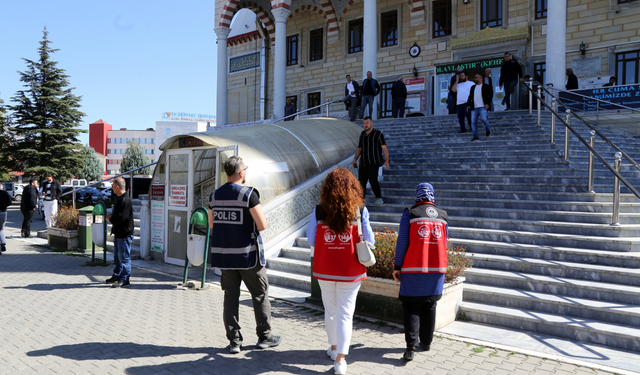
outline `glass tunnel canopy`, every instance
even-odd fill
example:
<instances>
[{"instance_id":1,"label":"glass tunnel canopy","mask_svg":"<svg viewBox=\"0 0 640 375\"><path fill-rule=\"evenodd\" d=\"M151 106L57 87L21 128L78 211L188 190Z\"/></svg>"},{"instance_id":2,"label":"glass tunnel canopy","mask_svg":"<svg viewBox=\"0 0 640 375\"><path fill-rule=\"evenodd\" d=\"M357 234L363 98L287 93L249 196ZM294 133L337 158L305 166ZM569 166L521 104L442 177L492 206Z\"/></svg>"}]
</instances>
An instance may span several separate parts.
<instances>
[{"instance_id":1,"label":"glass tunnel canopy","mask_svg":"<svg viewBox=\"0 0 640 375\"><path fill-rule=\"evenodd\" d=\"M248 168L246 185L259 189L262 204L296 186L354 154L356 149L362 128L351 122L334 118L317 117L293 121L225 128L204 132L173 136L162 143L159 148L163 152L159 159L154 172L153 183L166 184L165 167L166 155L173 150L193 150L193 179L195 207L206 205L210 193L215 189L216 158L218 148L237 145L238 153ZM226 183L226 174L220 164L220 184ZM233 155L233 151L225 151L227 157ZM173 165L170 174L177 170ZM188 169L186 165L178 168ZM195 138L201 141L191 141Z\"/></svg>"}]
</instances>

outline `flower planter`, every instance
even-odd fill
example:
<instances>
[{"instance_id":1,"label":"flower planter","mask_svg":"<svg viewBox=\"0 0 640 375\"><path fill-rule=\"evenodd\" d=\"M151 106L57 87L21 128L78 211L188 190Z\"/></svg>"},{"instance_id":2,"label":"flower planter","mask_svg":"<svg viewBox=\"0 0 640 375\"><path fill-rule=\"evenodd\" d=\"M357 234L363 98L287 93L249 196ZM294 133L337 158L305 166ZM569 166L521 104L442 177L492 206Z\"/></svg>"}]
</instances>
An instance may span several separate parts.
<instances>
[{"instance_id":1,"label":"flower planter","mask_svg":"<svg viewBox=\"0 0 640 375\"><path fill-rule=\"evenodd\" d=\"M54 247L69 250L76 250L79 245L79 230L68 230L57 228L49 227L47 228L48 240L48 245Z\"/></svg>"}]
</instances>

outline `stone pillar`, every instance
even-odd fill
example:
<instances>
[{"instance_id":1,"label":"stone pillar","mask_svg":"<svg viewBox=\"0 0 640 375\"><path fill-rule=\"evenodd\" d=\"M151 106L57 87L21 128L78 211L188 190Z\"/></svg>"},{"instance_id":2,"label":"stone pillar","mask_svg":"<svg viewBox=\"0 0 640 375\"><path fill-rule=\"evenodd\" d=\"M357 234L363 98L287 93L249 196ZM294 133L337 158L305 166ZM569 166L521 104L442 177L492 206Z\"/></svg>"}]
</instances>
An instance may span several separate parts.
<instances>
[{"instance_id":1,"label":"stone pillar","mask_svg":"<svg viewBox=\"0 0 640 375\"><path fill-rule=\"evenodd\" d=\"M546 59L546 83L553 83L553 87L557 89L565 90L566 74L566 46L567 0L556 0L548 2Z\"/></svg>"},{"instance_id":2,"label":"stone pillar","mask_svg":"<svg viewBox=\"0 0 640 375\"><path fill-rule=\"evenodd\" d=\"M371 70L373 78L377 78L377 39L378 35L377 20L377 7L376 0L364 0L364 17L363 22L364 26L363 35L363 74L361 84L366 78L366 72ZM377 120L377 102L378 96L374 102L373 120ZM365 113L365 116L368 112L368 107Z\"/></svg>"},{"instance_id":3,"label":"stone pillar","mask_svg":"<svg viewBox=\"0 0 640 375\"><path fill-rule=\"evenodd\" d=\"M284 117L284 108L286 100L286 25L288 17L291 13L288 9L282 8L272 10L275 22L274 77L274 83L273 114L276 119Z\"/></svg>"},{"instance_id":4,"label":"stone pillar","mask_svg":"<svg viewBox=\"0 0 640 375\"><path fill-rule=\"evenodd\" d=\"M216 101L217 105L216 114L216 126L225 125L228 123L228 118L227 113L228 109L227 104L227 95L228 89L227 84L228 70L227 47L227 38L230 32L230 28L221 26L214 29L217 37L217 90Z\"/></svg>"}]
</instances>

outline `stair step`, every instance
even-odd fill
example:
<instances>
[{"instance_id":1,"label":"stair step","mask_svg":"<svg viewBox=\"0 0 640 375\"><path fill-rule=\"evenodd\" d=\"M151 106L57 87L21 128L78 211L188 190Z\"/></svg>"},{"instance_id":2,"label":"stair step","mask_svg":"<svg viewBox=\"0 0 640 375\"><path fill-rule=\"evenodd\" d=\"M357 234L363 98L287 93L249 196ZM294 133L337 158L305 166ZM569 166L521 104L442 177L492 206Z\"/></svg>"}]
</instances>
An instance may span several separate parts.
<instances>
[{"instance_id":1,"label":"stair step","mask_svg":"<svg viewBox=\"0 0 640 375\"><path fill-rule=\"evenodd\" d=\"M311 291L311 275L300 275L281 271L267 268L267 274L270 285L271 284L302 290L307 291Z\"/></svg>"},{"instance_id":2,"label":"stair step","mask_svg":"<svg viewBox=\"0 0 640 375\"><path fill-rule=\"evenodd\" d=\"M300 260L291 258L279 257L267 259L267 268L270 269L309 276L311 273L311 264L310 260Z\"/></svg>"},{"instance_id":3,"label":"stair step","mask_svg":"<svg viewBox=\"0 0 640 375\"><path fill-rule=\"evenodd\" d=\"M286 247L281 250L280 257L284 257L289 258L306 261L309 261L311 252L309 247L306 248L302 247L289 246L291 247Z\"/></svg>"}]
</instances>

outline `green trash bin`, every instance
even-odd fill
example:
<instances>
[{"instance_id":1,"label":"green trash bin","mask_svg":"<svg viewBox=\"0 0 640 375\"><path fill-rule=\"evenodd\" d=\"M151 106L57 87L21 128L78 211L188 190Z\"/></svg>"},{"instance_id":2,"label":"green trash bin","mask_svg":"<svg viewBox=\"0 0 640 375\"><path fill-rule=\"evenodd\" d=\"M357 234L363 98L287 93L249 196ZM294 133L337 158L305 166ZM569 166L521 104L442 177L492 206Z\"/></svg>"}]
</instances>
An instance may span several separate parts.
<instances>
[{"instance_id":1,"label":"green trash bin","mask_svg":"<svg viewBox=\"0 0 640 375\"><path fill-rule=\"evenodd\" d=\"M91 226L93 222L93 218L92 214L94 207L92 206L87 206L78 210L79 222L79 241L78 250L88 250L92 249L92 241Z\"/></svg>"}]
</instances>

